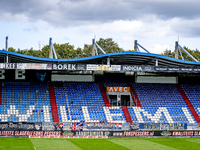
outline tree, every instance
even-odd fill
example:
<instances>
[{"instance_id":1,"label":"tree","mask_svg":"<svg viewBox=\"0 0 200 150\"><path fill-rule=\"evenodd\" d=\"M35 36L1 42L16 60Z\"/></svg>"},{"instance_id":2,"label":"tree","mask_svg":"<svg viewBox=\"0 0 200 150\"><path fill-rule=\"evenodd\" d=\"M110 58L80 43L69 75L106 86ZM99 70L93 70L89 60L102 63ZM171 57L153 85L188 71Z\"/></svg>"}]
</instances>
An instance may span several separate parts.
<instances>
[{"instance_id":1,"label":"tree","mask_svg":"<svg viewBox=\"0 0 200 150\"><path fill-rule=\"evenodd\" d=\"M16 52L14 48L13 47L10 47L9 46L8 51L15 52Z\"/></svg>"},{"instance_id":2,"label":"tree","mask_svg":"<svg viewBox=\"0 0 200 150\"><path fill-rule=\"evenodd\" d=\"M111 39L113 38L108 38L106 39L100 38L100 40L96 42L106 53L114 53L119 52L123 52L125 51L121 48L119 48L118 44ZM92 43L91 45L85 44L83 50L82 48L82 52L80 55L80 50L78 54L77 52L77 56L79 54L78 58L84 57L88 57L92 56ZM104 54L98 49L97 47L98 53L99 54Z\"/></svg>"},{"instance_id":3,"label":"tree","mask_svg":"<svg viewBox=\"0 0 200 150\"><path fill-rule=\"evenodd\" d=\"M190 50L190 49L184 46L183 48L189 53L196 59L198 60L200 57L198 57L199 55L199 51L198 50L194 51L195 50ZM183 55L184 60L190 61L194 61L187 53L186 55L186 51L185 53L181 48L182 57ZM179 53L179 59L182 59L180 55Z\"/></svg>"},{"instance_id":4,"label":"tree","mask_svg":"<svg viewBox=\"0 0 200 150\"><path fill-rule=\"evenodd\" d=\"M62 44L58 44L54 43L53 45L57 55L58 60L59 59L66 59L77 58L76 50L75 50L73 45L71 45L68 43ZM49 58L49 45L44 46L41 50L41 57L45 58Z\"/></svg>"},{"instance_id":5,"label":"tree","mask_svg":"<svg viewBox=\"0 0 200 150\"><path fill-rule=\"evenodd\" d=\"M119 52L123 52L125 51L121 48L119 48L118 44L111 39L113 38L108 38L106 39L100 38L100 40L96 42L106 53L114 53ZM98 51L99 54L104 54L100 51Z\"/></svg>"},{"instance_id":6,"label":"tree","mask_svg":"<svg viewBox=\"0 0 200 150\"><path fill-rule=\"evenodd\" d=\"M92 43L91 45L85 44L83 49L79 48L75 49L73 45L71 45L68 43L62 44L58 44L54 43L53 45L57 55L58 60L59 59L64 59L79 58L88 57L92 56ZM26 55L38 57L45 58L49 58L49 45L45 45L41 50L33 50L33 48L32 47L29 51L28 49L22 50L18 49L17 52L13 47L9 48L9 51L15 52ZM111 39L113 38L109 38L105 39L101 38L100 39L97 43L106 53L113 53L120 52L124 52L124 50L118 46L118 44ZM103 54L98 48L98 54Z\"/></svg>"},{"instance_id":7,"label":"tree","mask_svg":"<svg viewBox=\"0 0 200 150\"><path fill-rule=\"evenodd\" d=\"M173 52L170 50L166 49L163 54L162 52L161 55L167 56L170 57L175 58L175 52Z\"/></svg>"},{"instance_id":8,"label":"tree","mask_svg":"<svg viewBox=\"0 0 200 150\"><path fill-rule=\"evenodd\" d=\"M183 48L197 60L199 61L200 57L200 51L196 49L197 50L192 50L184 46ZM175 58L175 51L171 52L171 50L167 50L167 49L164 51L165 52L160 54L163 55L170 57ZM190 61L194 61L188 54L181 49L180 50L184 59L185 60ZM182 59L181 55L180 54L179 52L179 57L177 58Z\"/></svg>"},{"instance_id":9,"label":"tree","mask_svg":"<svg viewBox=\"0 0 200 150\"><path fill-rule=\"evenodd\" d=\"M41 50L41 57L44 58L49 58L49 45L44 46Z\"/></svg>"},{"instance_id":10,"label":"tree","mask_svg":"<svg viewBox=\"0 0 200 150\"><path fill-rule=\"evenodd\" d=\"M84 50L83 48L83 50L80 48L78 48L75 50L76 56L75 58L80 58L87 57L88 56L90 52L87 54Z\"/></svg>"},{"instance_id":11,"label":"tree","mask_svg":"<svg viewBox=\"0 0 200 150\"><path fill-rule=\"evenodd\" d=\"M82 55L80 56L84 57L88 57L92 56L92 44L90 45L85 44L83 50L82 51Z\"/></svg>"},{"instance_id":12,"label":"tree","mask_svg":"<svg viewBox=\"0 0 200 150\"><path fill-rule=\"evenodd\" d=\"M67 43L63 44L59 45L61 44L54 44L54 47L58 58L60 59L65 58L65 59L70 58L75 58L76 56L74 48L74 46L69 44L70 43Z\"/></svg>"}]
</instances>

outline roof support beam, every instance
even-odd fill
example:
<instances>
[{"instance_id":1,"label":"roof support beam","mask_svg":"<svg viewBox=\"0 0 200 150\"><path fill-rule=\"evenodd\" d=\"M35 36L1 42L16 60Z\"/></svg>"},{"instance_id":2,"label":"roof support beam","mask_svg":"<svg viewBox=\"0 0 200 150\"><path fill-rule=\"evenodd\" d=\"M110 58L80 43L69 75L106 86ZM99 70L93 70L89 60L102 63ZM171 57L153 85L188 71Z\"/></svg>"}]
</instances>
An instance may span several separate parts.
<instances>
[{"instance_id":1,"label":"roof support beam","mask_svg":"<svg viewBox=\"0 0 200 150\"><path fill-rule=\"evenodd\" d=\"M5 48L7 52L8 50L8 36L6 36ZM8 53L6 56L6 63L8 63Z\"/></svg>"},{"instance_id":2,"label":"roof support beam","mask_svg":"<svg viewBox=\"0 0 200 150\"><path fill-rule=\"evenodd\" d=\"M158 66L158 59L156 59L156 66Z\"/></svg>"},{"instance_id":3,"label":"roof support beam","mask_svg":"<svg viewBox=\"0 0 200 150\"><path fill-rule=\"evenodd\" d=\"M150 52L138 43L136 39L134 42L134 45L135 43L134 50L135 52L135 45L136 46L138 51L140 52L139 47L146 51L147 53L151 53Z\"/></svg>"},{"instance_id":4,"label":"roof support beam","mask_svg":"<svg viewBox=\"0 0 200 150\"><path fill-rule=\"evenodd\" d=\"M179 53L180 53L182 60L184 60L183 56L183 57L180 49L178 44L178 41L175 42L175 58L178 59L179 56ZM180 52L178 53L178 52Z\"/></svg>"},{"instance_id":5,"label":"roof support beam","mask_svg":"<svg viewBox=\"0 0 200 150\"><path fill-rule=\"evenodd\" d=\"M94 43L94 39L92 39L92 56L95 56L95 50Z\"/></svg>"},{"instance_id":6,"label":"roof support beam","mask_svg":"<svg viewBox=\"0 0 200 150\"><path fill-rule=\"evenodd\" d=\"M49 41L49 58L53 58L53 53L54 55L54 56L57 60L57 56L52 42L52 38L50 38Z\"/></svg>"},{"instance_id":7,"label":"roof support beam","mask_svg":"<svg viewBox=\"0 0 200 150\"><path fill-rule=\"evenodd\" d=\"M97 56L98 54L98 53L95 43L95 39L93 39L93 44L96 54Z\"/></svg>"},{"instance_id":8,"label":"roof support beam","mask_svg":"<svg viewBox=\"0 0 200 150\"><path fill-rule=\"evenodd\" d=\"M138 40L134 40L134 52L138 52L137 41Z\"/></svg>"},{"instance_id":9,"label":"roof support beam","mask_svg":"<svg viewBox=\"0 0 200 150\"><path fill-rule=\"evenodd\" d=\"M181 57L183 61L185 59L183 57L180 49L178 45L178 50L181 56Z\"/></svg>"},{"instance_id":10,"label":"roof support beam","mask_svg":"<svg viewBox=\"0 0 200 150\"><path fill-rule=\"evenodd\" d=\"M54 56L57 60L57 56L54 48L53 43L50 44L53 46L51 46L54 53Z\"/></svg>"},{"instance_id":11,"label":"roof support beam","mask_svg":"<svg viewBox=\"0 0 200 150\"><path fill-rule=\"evenodd\" d=\"M107 57L107 65L110 65L110 59L111 58Z\"/></svg>"},{"instance_id":12,"label":"roof support beam","mask_svg":"<svg viewBox=\"0 0 200 150\"><path fill-rule=\"evenodd\" d=\"M49 38L49 58L53 58L52 53L51 42L52 44L52 38Z\"/></svg>"},{"instance_id":13,"label":"roof support beam","mask_svg":"<svg viewBox=\"0 0 200 150\"><path fill-rule=\"evenodd\" d=\"M97 55L98 55L96 46L100 49L103 54L106 54L104 50L96 43L95 39L93 39L93 44Z\"/></svg>"},{"instance_id":14,"label":"roof support beam","mask_svg":"<svg viewBox=\"0 0 200 150\"><path fill-rule=\"evenodd\" d=\"M177 60L179 56L178 49L179 51L178 46L178 41L176 41L175 44L175 57Z\"/></svg>"},{"instance_id":15,"label":"roof support beam","mask_svg":"<svg viewBox=\"0 0 200 150\"><path fill-rule=\"evenodd\" d=\"M190 57L196 62L198 62L192 55L183 48L178 44L178 48L180 48ZM178 42L177 41L177 43L178 43ZM180 50L179 49L179 51L180 51ZM182 55L182 54L181 53L181 55ZM182 59L183 59L183 58L182 57Z\"/></svg>"}]
</instances>

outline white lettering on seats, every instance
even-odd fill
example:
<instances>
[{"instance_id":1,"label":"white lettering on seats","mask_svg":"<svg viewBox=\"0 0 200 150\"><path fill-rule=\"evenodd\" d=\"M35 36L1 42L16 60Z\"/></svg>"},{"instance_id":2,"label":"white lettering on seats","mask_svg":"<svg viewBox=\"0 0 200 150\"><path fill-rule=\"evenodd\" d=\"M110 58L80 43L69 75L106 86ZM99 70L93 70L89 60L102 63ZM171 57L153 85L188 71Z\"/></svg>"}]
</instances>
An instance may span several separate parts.
<instances>
[{"instance_id":1,"label":"white lettering on seats","mask_svg":"<svg viewBox=\"0 0 200 150\"><path fill-rule=\"evenodd\" d=\"M143 121L141 113L142 111L143 115L150 119L156 123L158 123L159 119L161 118L162 114L162 112L161 114L162 111L165 116L168 122L169 123L173 123L173 121L166 107L159 107L155 114L153 115L149 114L148 112L143 109L142 109L139 107L132 107L136 115L137 119L139 123L144 123L144 119Z\"/></svg>"},{"instance_id":2,"label":"white lettering on seats","mask_svg":"<svg viewBox=\"0 0 200 150\"><path fill-rule=\"evenodd\" d=\"M89 109L85 106L82 106L83 115L84 115L85 122L99 122L99 120L91 120L90 117L88 110Z\"/></svg>"},{"instance_id":3,"label":"white lettering on seats","mask_svg":"<svg viewBox=\"0 0 200 150\"><path fill-rule=\"evenodd\" d=\"M118 120L114 121L112 117L113 116L122 116L123 111L122 113L110 113L110 110L113 109L118 109L121 107L103 107L104 111L106 116L107 122L116 123L125 123L125 120Z\"/></svg>"},{"instance_id":4,"label":"white lettering on seats","mask_svg":"<svg viewBox=\"0 0 200 150\"><path fill-rule=\"evenodd\" d=\"M28 121L28 117L33 114L33 109L34 111L35 107L34 105L30 105L29 107L29 111L28 109L26 114L19 114L19 110L16 110L16 106L14 105L10 105L10 109L7 110L7 114L0 114L0 117L1 121L8 121L8 117L10 117L12 115L17 115L15 116L19 118L19 122L21 122L26 121L26 122Z\"/></svg>"},{"instance_id":5,"label":"white lettering on seats","mask_svg":"<svg viewBox=\"0 0 200 150\"><path fill-rule=\"evenodd\" d=\"M195 123L187 108L188 107L182 107L182 109L185 115L189 122L190 123Z\"/></svg>"}]
</instances>

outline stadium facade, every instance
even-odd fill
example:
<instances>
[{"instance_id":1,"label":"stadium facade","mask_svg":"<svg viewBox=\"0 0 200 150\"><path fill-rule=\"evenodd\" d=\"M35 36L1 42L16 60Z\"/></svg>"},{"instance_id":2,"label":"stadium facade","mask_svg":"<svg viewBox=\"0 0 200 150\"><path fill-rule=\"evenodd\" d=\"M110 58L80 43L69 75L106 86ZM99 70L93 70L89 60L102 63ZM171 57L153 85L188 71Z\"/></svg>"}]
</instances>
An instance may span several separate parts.
<instances>
[{"instance_id":1,"label":"stadium facade","mask_svg":"<svg viewBox=\"0 0 200 150\"><path fill-rule=\"evenodd\" d=\"M31 129L46 130L55 130L55 128L67 131L78 131L82 130L87 131L114 131L149 130L161 132L167 130L198 130L200 121L200 103L199 99L200 93L199 77L200 69L200 63L180 60L160 55L148 53L134 52L112 53L83 58L71 59L59 59L41 58L29 56L7 51L0 51L0 126L0 130L20 130L16 126L26 127L26 123L34 128ZM22 130L28 130L27 128Z\"/></svg>"}]
</instances>

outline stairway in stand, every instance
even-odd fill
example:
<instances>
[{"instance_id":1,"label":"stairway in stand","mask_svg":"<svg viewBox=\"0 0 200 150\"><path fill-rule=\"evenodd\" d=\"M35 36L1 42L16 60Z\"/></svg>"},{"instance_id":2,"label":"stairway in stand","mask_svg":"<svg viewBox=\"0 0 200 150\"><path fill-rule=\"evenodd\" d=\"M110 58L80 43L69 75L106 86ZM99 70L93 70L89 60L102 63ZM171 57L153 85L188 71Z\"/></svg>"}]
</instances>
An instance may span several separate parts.
<instances>
[{"instance_id":1,"label":"stairway in stand","mask_svg":"<svg viewBox=\"0 0 200 150\"><path fill-rule=\"evenodd\" d=\"M140 107L142 107L141 103L134 88L132 84L129 84L126 86L130 87L130 92L133 100L135 104L135 106Z\"/></svg>"},{"instance_id":2,"label":"stairway in stand","mask_svg":"<svg viewBox=\"0 0 200 150\"><path fill-rule=\"evenodd\" d=\"M106 107L111 107L111 105L109 101L108 97L103 84L99 84L99 87L104 101Z\"/></svg>"},{"instance_id":3,"label":"stairway in stand","mask_svg":"<svg viewBox=\"0 0 200 150\"><path fill-rule=\"evenodd\" d=\"M128 109L127 106L122 106L122 109L127 122L128 123L133 123L133 121L132 120Z\"/></svg>"},{"instance_id":4,"label":"stairway in stand","mask_svg":"<svg viewBox=\"0 0 200 150\"><path fill-rule=\"evenodd\" d=\"M48 83L49 90L49 94L50 98L51 108L53 120L53 122L58 123L59 123L59 119L57 107L55 95L54 88L52 83Z\"/></svg>"},{"instance_id":5,"label":"stairway in stand","mask_svg":"<svg viewBox=\"0 0 200 150\"><path fill-rule=\"evenodd\" d=\"M191 112L198 124L200 124L200 118L195 109L188 97L185 93L185 92L181 86L180 85L176 85L178 90L179 90L179 91L181 95L185 101L185 102L190 110Z\"/></svg>"}]
</instances>

